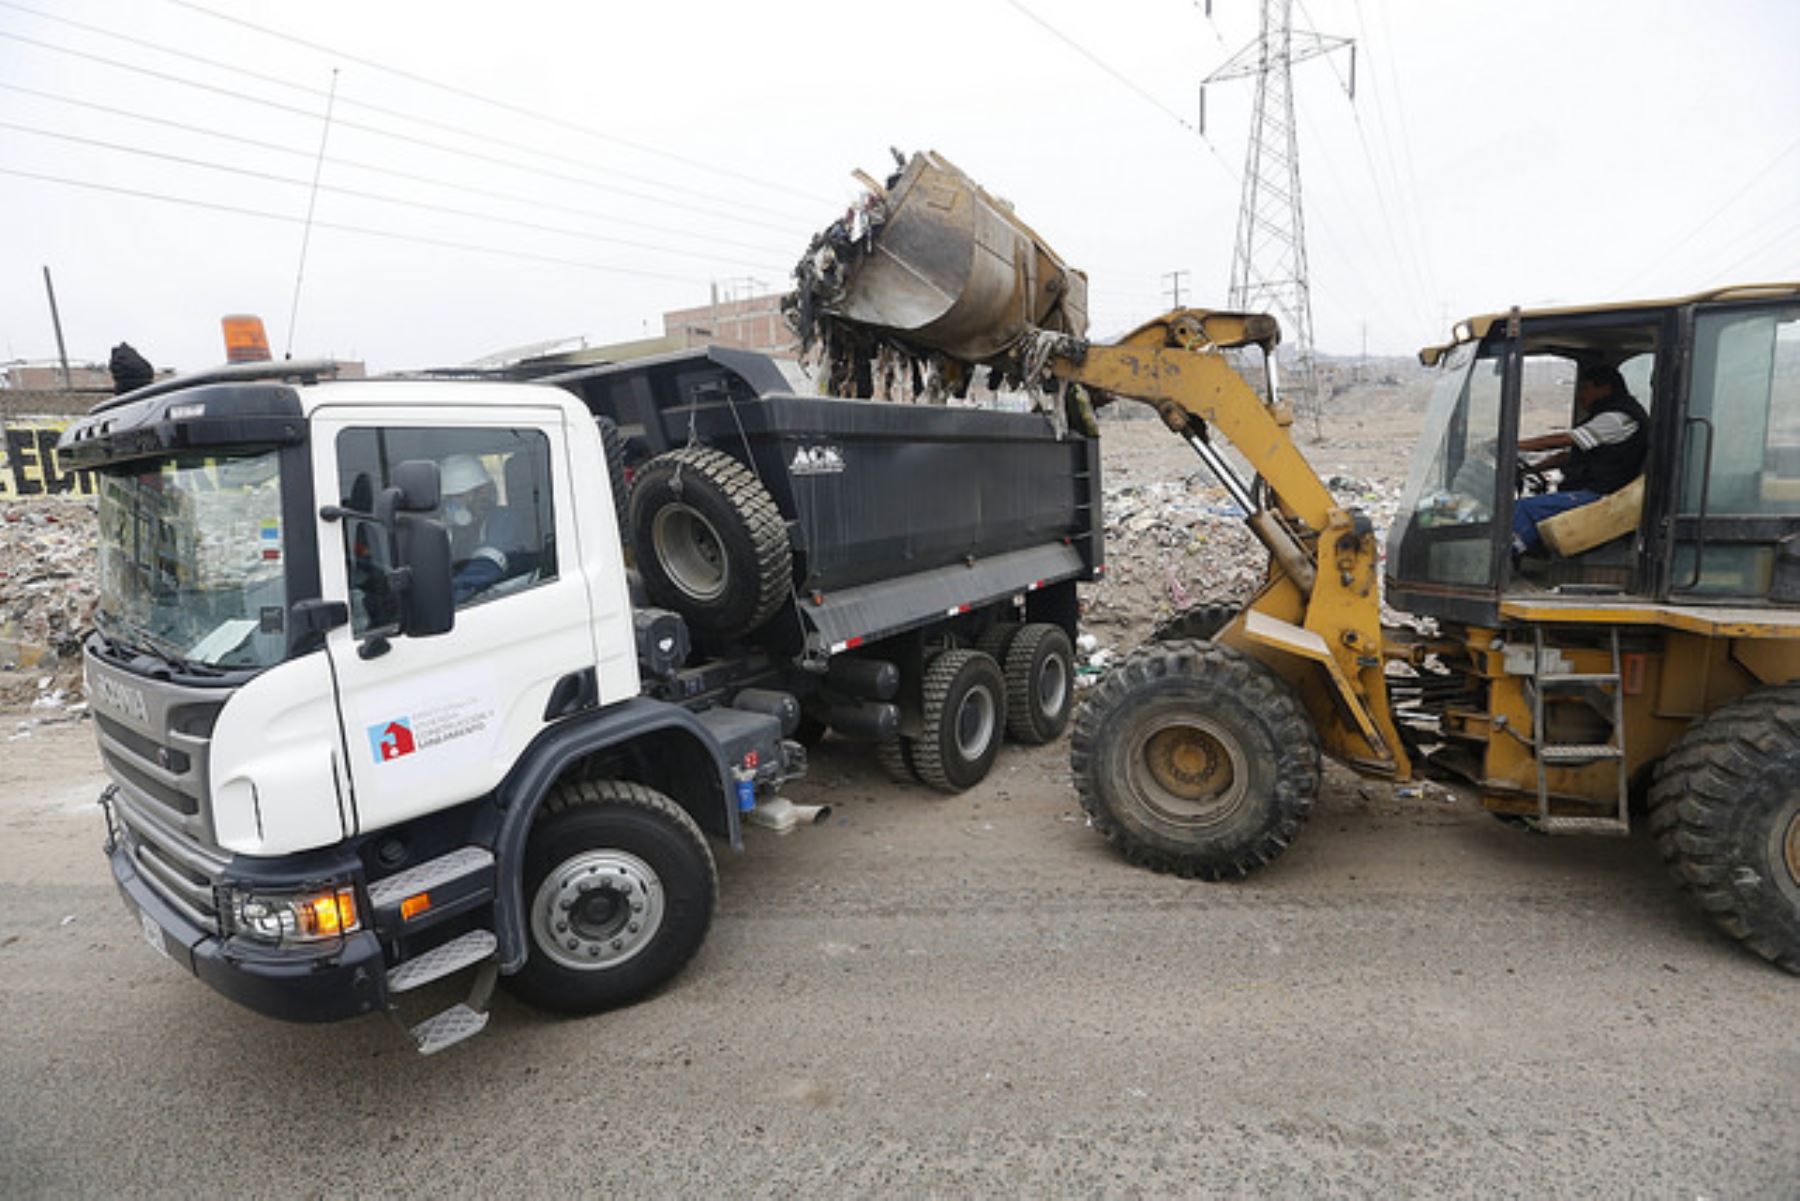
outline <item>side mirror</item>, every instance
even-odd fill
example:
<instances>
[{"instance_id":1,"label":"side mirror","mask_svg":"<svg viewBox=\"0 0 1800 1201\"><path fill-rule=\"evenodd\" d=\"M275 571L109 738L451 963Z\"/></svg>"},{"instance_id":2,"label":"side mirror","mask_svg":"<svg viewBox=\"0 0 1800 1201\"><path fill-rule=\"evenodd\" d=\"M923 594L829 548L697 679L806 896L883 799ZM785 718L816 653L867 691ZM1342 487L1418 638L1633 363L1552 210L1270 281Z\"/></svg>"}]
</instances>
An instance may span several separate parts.
<instances>
[{"instance_id":1,"label":"side mirror","mask_svg":"<svg viewBox=\"0 0 1800 1201\"><path fill-rule=\"evenodd\" d=\"M443 522L408 511L397 517L394 529L398 560L407 578L402 604L401 625L403 634L415 637L428 637L448 633L454 626L454 598L450 535ZM431 488L435 499L437 483L436 464L424 464L431 468Z\"/></svg>"}]
</instances>

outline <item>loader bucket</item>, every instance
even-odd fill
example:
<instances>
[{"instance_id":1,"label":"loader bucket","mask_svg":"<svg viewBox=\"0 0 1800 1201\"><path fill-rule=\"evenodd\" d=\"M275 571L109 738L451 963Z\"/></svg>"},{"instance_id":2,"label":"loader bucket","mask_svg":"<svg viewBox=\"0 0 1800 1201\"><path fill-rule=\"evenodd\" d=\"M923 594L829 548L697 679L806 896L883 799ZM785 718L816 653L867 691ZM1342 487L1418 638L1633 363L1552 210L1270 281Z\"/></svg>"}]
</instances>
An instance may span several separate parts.
<instances>
[{"instance_id":1,"label":"loader bucket","mask_svg":"<svg viewBox=\"0 0 1800 1201\"><path fill-rule=\"evenodd\" d=\"M970 362L983 362L1012 350L1032 328L1083 336L1086 331L1086 276L1068 265L1013 213L1010 205L990 195L934 151L915 154L885 192L885 219L875 228L868 253L850 267L838 297L822 298L822 312L892 333L915 345Z\"/></svg>"}]
</instances>

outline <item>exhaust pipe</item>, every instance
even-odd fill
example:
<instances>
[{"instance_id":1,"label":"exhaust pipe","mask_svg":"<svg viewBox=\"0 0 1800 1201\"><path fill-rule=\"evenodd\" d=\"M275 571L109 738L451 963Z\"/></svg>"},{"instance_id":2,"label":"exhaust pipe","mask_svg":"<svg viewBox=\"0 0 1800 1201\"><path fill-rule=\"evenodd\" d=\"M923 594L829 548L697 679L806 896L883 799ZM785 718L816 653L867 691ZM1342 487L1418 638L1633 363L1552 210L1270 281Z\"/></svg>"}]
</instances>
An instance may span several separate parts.
<instances>
[{"instance_id":1,"label":"exhaust pipe","mask_svg":"<svg viewBox=\"0 0 1800 1201\"><path fill-rule=\"evenodd\" d=\"M800 825L814 825L822 823L829 818L831 810L829 805L796 804L787 798L779 796L758 805L743 816L748 822L779 834L787 834Z\"/></svg>"}]
</instances>

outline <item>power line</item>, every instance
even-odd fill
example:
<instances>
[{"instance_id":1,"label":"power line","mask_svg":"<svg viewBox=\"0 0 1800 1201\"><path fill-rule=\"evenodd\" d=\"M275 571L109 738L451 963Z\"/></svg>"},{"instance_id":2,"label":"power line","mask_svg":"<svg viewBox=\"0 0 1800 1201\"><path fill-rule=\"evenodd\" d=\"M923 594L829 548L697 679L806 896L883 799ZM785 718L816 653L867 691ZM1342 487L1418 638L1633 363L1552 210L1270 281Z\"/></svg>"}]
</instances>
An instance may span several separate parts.
<instances>
[{"instance_id":1,"label":"power line","mask_svg":"<svg viewBox=\"0 0 1800 1201\"><path fill-rule=\"evenodd\" d=\"M492 144L658 188L722 198L648 176L612 167L600 167L581 158L475 131L465 126L339 95L334 102L488 144ZM138 37L123 34L35 9L14 0L0 0L0 5L107 39L126 43L135 50L147 49L232 74L293 90L314 98L327 99L325 90L313 86ZM734 204L781 217L791 216L789 212L732 198Z\"/></svg>"},{"instance_id":2,"label":"power line","mask_svg":"<svg viewBox=\"0 0 1800 1201\"><path fill-rule=\"evenodd\" d=\"M488 154L348 120L338 120L339 126L453 155L594 189L612 192L657 204L686 210L717 218L789 233L790 227L723 210L644 193ZM317 115L309 110L228 88L195 80L0 30L0 37L194 89L229 97L304 118L311 123Z\"/></svg>"},{"instance_id":3,"label":"power line","mask_svg":"<svg viewBox=\"0 0 1800 1201\"><path fill-rule=\"evenodd\" d=\"M1154 107L1201 140L1208 148L1235 184L1237 180L1234 170L1197 124L1188 120L1131 79L1025 6L1018 0L1005 0L1009 5ZM179 3L183 0L170 0Z\"/></svg>"},{"instance_id":4,"label":"power line","mask_svg":"<svg viewBox=\"0 0 1800 1201\"><path fill-rule=\"evenodd\" d=\"M786 252L771 246L694 233L691 229L667 226L514 193L479 187L420 173L403 171L337 155L327 155L325 161L333 165L373 173L401 180L588 218L701 241L711 245L774 254ZM0 81L1 88L69 105L293 157L311 157L311 151L230 133ZM74 136L27 129L47 136L70 137Z\"/></svg>"},{"instance_id":5,"label":"power line","mask_svg":"<svg viewBox=\"0 0 1800 1201\"><path fill-rule=\"evenodd\" d=\"M317 190L345 196L546 233L661 253L765 270L775 270L766 262L743 260L516 219L346 187L313 182ZM58 132L0 120L0 128L68 142L270 182L302 187L310 186L307 180L83 136Z\"/></svg>"},{"instance_id":6,"label":"power line","mask_svg":"<svg viewBox=\"0 0 1800 1201\"><path fill-rule=\"evenodd\" d=\"M1799 136L1778 154L1766 162L1748 181L1684 236L1672 245L1658 251L1654 266L1665 266L1676 252L1683 249L1754 188L1777 166L1800 147ZM1641 271L1620 291L1629 292L1650 275L1651 271Z\"/></svg>"},{"instance_id":7,"label":"power line","mask_svg":"<svg viewBox=\"0 0 1800 1201\"><path fill-rule=\"evenodd\" d=\"M642 269L533 253L327 221L314 221L314 227L389 240L472 252L600 272L627 275L692 285L704 282L695 278ZM0 166L0 174L58 184L88 190L128 196L206 210L294 224L303 222L298 216L143 190Z\"/></svg>"},{"instance_id":8,"label":"power line","mask_svg":"<svg viewBox=\"0 0 1800 1201\"><path fill-rule=\"evenodd\" d=\"M254 23L241 17L220 12L189 0L166 0L173 5L324 54L502 110L626 147L635 151L772 190L783 192L814 202L822 198L783 183L766 180L657 147L641 143L556 116L496 98Z\"/></svg>"}]
</instances>

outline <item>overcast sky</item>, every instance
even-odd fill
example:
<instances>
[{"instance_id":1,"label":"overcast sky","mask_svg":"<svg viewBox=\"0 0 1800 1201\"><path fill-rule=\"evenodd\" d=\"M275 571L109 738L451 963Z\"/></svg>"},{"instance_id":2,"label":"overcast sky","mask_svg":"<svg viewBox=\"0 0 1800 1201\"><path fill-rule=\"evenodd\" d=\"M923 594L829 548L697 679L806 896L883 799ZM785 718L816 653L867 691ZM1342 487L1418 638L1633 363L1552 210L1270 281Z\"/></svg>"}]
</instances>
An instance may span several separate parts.
<instances>
[{"instance_id":1,"label":"overcast sky","mask_svg":"<svg viewBox=\"0 0 1800 1201\"><path fill-rule=\"evenodd\" d=\"M365 358L375 370L456 363L522 344L578 335L595 344L659 333L663 310L706 303L710 287L779 289L810 236L858 192L849 171L889 172L889 147L937 149L1004 198L1069 260L1088 271L1095 334L1118 333L1169 306L1167 272L1182 270L1184 303L1224 307L1254 85L1248 80L1208 88L1205 139L1196 134L1198 81L1258 33L1254 0L1153 0L914 0L910 3L482 3L345 0L0 0L0 358L48 361L56 350L40 269L53 270L71 358L100 361L123 338L160 366L198 368L222 360L221 315L259 313L283 351L328 89L338 71L292 353ZM1294 71L1317 342L1326 351L1405 353L1441 338L1450 319L1511 306L1683 293L1728 282L1800 279L1800 5L1789 0L1310 0L1295 5L1295 25L1358 39L1356 100L1346 96L1347 55L1304 63Z\"/></svg>"}]
</instances>

